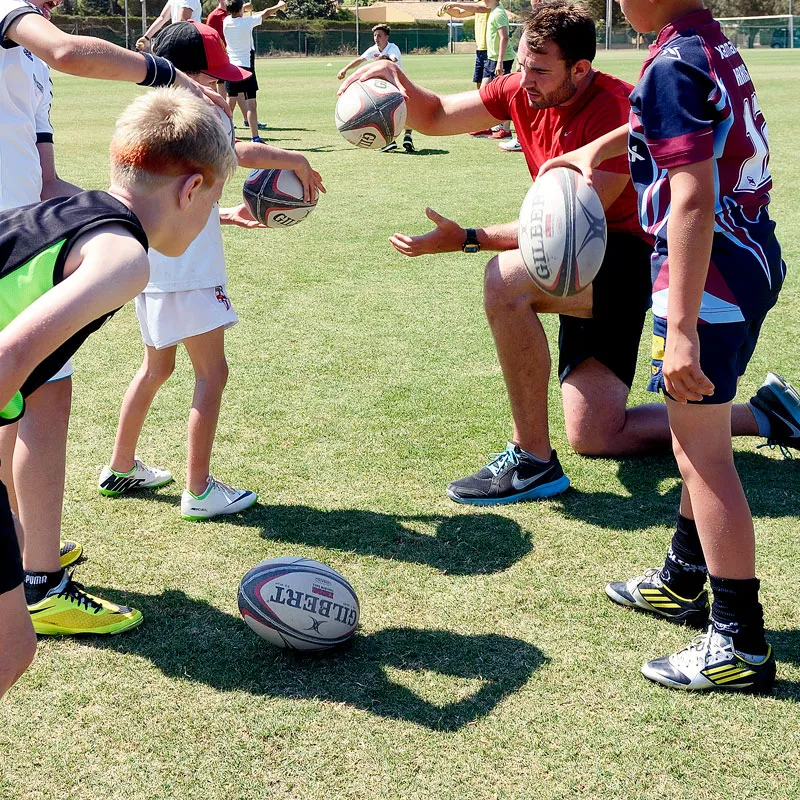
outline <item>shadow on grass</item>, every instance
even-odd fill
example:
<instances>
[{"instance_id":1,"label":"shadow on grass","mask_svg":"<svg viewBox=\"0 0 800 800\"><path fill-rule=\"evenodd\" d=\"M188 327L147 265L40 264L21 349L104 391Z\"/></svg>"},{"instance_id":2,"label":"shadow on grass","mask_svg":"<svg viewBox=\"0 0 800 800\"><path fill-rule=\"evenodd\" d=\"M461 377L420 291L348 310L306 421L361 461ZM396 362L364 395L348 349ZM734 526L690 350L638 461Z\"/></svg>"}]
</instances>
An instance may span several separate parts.
<instances>
[{"instance_id":1,"label":"shadow on grass","mask_svg":"<svg viewBox=\"0 0 800 800\"><path fill-rule=\"evenodd\" d=\"M772 645L778 665L779 674L781 662L791 663L796 667L800 667L800 630L780 630L778 631L767 631L767 641ZM775 684L775 694L779 699L790 700L800 703L800 682L779 680Z\"/></svg>"},{"instance_id":2,"label":"shadow on grass","mask_svg":"<svg viewBox=\"0 0 800 800\"><path fill-rule=\"evenodd\" d=\"M356 509L323 510L301 505L266 505L258 504L245 512L227 517L216 517L213 522L250 529L259 529L259 535L265 540L325 548L411 563L427 564L445 574L462 575L487 574L506 570L534 549L530 534L522 530L517 522L493 513L444 515L393 515ZM136 496L175 505L175 496L154 492ZM112 502L125 502L127 498L123 495Z\"/></svg>"},{"instance_id":3,"label":"shadow on grass","mask_svg":"<svg viewBox=\"0 0 800 800\"><path fill-rule=\"evenodd\" d=\"M118 637L84 639L93 647L146 657L168 677L202 683L219 690L295 699L313 699L345 704L388 718L413 722L433 730L454 731L490 713L505 697L520 689L547 660L538 648L519 640L494 634L467 636L444 631L392 628L368 635L358 635L345 647L314 655L302 655L273 647L253 634L240 619L220 611L211 605L172 589L159 595L127 593L114 599L115 591L97 587L99 595L141 609L146 619L143 627ZM438 704L425 699L397 679L407 672L410 685L422 681L440 696L456 695L460 698ZM481 682L465 697L463 691L454 692L453 678Z\"/></svg>"},{"instance_id":4,"label":"shadow on grass","mask_svg":"<svg viewBox=\"0 0 800 800\"><path fill-rule=\"evenodd\" d=\"M673 457L669 455L622 459L618 463L618 480L630 494L629 498L610 492L583 492L578 488L552 499L560 503L561 511L568 516L606 528L631 531L638 530L657 524L673 524L676 515L680 497L681 477ZM800 515L800 493L795 489L800 483L800 459L769 459L756 452L736 452L735 461L754 518L775 518ZM662 482L668 482L668 488L662 487Z\"/></svg>"}]
</instances>

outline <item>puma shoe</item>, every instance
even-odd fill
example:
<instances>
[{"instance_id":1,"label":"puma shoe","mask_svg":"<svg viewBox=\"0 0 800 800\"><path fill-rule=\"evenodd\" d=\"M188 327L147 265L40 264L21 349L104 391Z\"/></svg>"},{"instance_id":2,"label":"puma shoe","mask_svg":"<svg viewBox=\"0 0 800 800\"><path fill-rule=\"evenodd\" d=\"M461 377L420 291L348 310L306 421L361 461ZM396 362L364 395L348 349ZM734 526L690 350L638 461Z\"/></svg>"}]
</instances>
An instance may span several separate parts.
<instances>
[{"instance_id":1,"label":"puma shoe","mask_svg":"<svg viewBox=\"0 0 800 800\"><path fill-rule=\"evenodd\" d=\"M256 503L258 498L256 493L246 490L240 490L209 476L206 491L198 497L187 489L183 492L181 502L181 512L184 519L191 520L199 520L211 518L218 515L237 513L250 507Z\"/></svg>"},{"instance_id":2,"label":"puma shoe","mask_svg":"<svg viewBox=\"0 0 800 800\"><path fill-rule=\"evenodd\" d=\"M72 581L71 577L66 571L61 583L49 591L41 601L28 606L35 632L40 635L117 634L135 628L144 620L140 611L124 606L120 606L87 593L82 585Z\"/></svg>"},{"instance_id":3,"label":"puma shoe","mask_svg":"<svg viewBox=\"0 0 800 800\"><path fill-rule=\"evenodd\" d=\"M76 562L82 556L82 546L77 542L69 540L62 540L60 543L60 567L64 568Z\"/></svg>"},{"instance_id":4,"label":"puma shoe","mask_svg":"<svg viewBox=\"0 0 800 800\"><path fill-rule=\"evenodd\" d=\"M101 472L99 480L99 490L102 495L116 497L137 489L158 488L172 481L172 474L167 470L147 466L137 459L134 463L134 468L125 473L117 473L108 466L104 466Z\"/></svg>"},{"instance_id":5,"label":"puma shoe","mask_svg":"<svg viewBox=\"0 0 800 800\"><path fill-rule=\"evenodd\" d=\"M566 490L571 481L565 476L554 450L548 462L534 458L513 443L509 443L504 453L494 454L491 462L475 474L453 482L447 487L447 494L454 502L482 506L508 504L520 501L550 497Z\"/></svg>"}]
</instances>

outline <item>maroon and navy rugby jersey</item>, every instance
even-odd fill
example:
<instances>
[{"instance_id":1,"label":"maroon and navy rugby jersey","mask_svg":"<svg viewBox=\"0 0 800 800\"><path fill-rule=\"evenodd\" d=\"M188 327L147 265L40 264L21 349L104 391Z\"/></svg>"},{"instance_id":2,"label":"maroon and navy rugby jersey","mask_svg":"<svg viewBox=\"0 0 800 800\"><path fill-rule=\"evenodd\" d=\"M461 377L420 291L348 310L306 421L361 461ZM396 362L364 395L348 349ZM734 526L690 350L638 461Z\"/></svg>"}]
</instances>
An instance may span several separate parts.
<instances>
[{"instance_id":1,"label":"maroon and navy rugby jersey","mask_svg":"<svg viewBox=\"0 0 800 800\"><path fill-rule=\"evenodd\" d=\"M729 323L760 317L774 304L786 270L767 210L771 185L767 129L748 70L735 46L724 35L709 11L705 9L686 14L660 31L630 99L629 163L632 177L639 199L639 214L643 229L657 238L653 260L653 309L655 316L666 317L669 280L667 234L670 206L669 169L714 158L715 200L715 226L712 253L699 319L701 323Z\"/></svg>"}]
</instances>

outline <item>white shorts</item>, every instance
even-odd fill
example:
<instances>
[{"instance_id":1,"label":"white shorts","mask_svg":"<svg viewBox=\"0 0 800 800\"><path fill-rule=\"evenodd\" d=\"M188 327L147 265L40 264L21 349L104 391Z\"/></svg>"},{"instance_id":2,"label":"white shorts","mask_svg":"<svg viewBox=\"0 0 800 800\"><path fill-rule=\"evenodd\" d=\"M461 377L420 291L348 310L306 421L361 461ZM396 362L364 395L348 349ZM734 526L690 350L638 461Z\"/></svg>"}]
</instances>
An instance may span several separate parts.
<instances>
[{"instance_id":1,"label":"white shorts","mask_svg":"<svg viewBox=\"0 0 800 800\"><path fill-rule=\"evenodd\" d=\"M47 381L47 383L56 382L71 377L74 373L74 369L70 358L60 369L56 374Z\"/></svg>"},{"instance_id":2,"label":"white shorts","mask_svg":"<svg viewBox=\"0 0 800 800\"><path fill-rule=\"evenodd\" d=\"M228 297L224 286L174 292L154 293L141 293L135 299L135 308L143 340L146 345L159 349L173 346L188 338L206 333L221 327L227 329L238 322L238 317Z\"/></svg>"}]
</instances>

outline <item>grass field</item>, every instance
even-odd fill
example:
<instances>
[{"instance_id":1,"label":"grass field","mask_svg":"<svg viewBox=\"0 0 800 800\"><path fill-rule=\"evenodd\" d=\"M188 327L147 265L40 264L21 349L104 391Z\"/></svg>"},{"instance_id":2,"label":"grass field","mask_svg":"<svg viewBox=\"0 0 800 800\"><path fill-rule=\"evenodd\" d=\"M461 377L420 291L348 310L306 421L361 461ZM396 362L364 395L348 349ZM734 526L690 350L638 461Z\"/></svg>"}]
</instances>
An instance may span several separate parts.
<instances>
[{"instance_id":1,"label":"grass field","mask_svg":"<svg viewBox=\"0 0 800 800\"><path fill-rule=\"evenodd\" d=\"M427 231L426 204L473 226L514 219L529 181L523 158L480 139L416 137L419 154L378 154L346 146L332 125L338 60L269 60L258 64L267 142L303 151L324 177L329 192L302 226L280 232L225 229L231 294L242 321L228 336L231 371L213 461L215 475L260 494L260 505L242 516L200 524L181 521L179 510L192 375L185 352L149 417L138 455L172 470L178 482L148 495L109 501L95 491L99 469L109 459L121 397L141 358L141 342L132 308L125 309L77 354L64 532L83 543L87 557L76 578L104 596L142 609L145 625L115 639L41 640L36 661L0 707L0 797L42 800L182 799L519 798L797 798L800 794L800 610L797 602L800 463L757 448L758 439L736 440L737 461L755 516L766 623L779 660L775 696L687 696L652 685L638 674L643 660L673 651L688 641L687 631L615 607L604 598L603 585L661 562L674 520L680 482L670 456L621 461L578 458L566 444L557 387L551 387L551 435L574 488L556 500L477 512L453 505L443 493L448 481L479 469L490 452L503 449L510 427L506 395L480 300L484 257L458 254L409 260L391 250L387 235ZM322 559L350 578L362 601L362 625L350 649L324 657L302 658L273 649L253 635L239 619L235 594L241 576L259 560L285 554ZM790 269L800 250L800 169L796 160L800 53L746 52L770 128L775 184L772 209ZM116 114L140 89L55 76L56 155L62 176L89 189L106 187L108 141ZM741 389L747 399L770 369L800 380L798 351L800 284L792 271ZM469 89L470 56L409 56L408 71L433 90L451 92ZM643 53L600 55L598 67L634 81ZM630 402L645 402L646 351ZM243 172L226 188L225 202L238 201Z\"/></svg>"}]
</instances>

